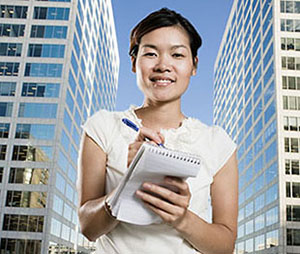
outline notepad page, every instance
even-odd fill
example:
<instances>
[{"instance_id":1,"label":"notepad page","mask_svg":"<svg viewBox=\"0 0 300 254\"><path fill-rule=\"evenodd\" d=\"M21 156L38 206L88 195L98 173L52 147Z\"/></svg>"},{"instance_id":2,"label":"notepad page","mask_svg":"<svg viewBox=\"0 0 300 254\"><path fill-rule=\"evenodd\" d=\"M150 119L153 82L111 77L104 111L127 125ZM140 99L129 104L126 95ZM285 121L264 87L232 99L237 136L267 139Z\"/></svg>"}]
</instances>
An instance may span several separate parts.
<instances>
[{"instance_id":1,"label":"notepad page","mask_svg":"<svg viewBox=\"0 0 300 254\"><path fill-rule=\"evenodd\" d=\"M153 146L148 144L143 144L130 166L127 174L123 178L117 189L117 195L114 196L112 204L112 212L119 220L139 225L146 225L161 222L161 219L145 206L141 200L137 198L135 194L136 190L141 189L144 182L146 181L158 184L162 184L166 175L184 178L196 176L200 168L200 162L186 154L167 150L153 150Z\"/></svg>"}]
</instances>

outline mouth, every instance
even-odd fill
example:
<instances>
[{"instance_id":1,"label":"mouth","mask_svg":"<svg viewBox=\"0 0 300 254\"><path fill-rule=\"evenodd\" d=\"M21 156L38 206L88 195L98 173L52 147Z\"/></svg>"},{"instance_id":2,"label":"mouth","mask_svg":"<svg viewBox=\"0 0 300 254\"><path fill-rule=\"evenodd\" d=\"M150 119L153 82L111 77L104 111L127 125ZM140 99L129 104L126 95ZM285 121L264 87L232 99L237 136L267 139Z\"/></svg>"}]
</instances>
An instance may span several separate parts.
<instances>
[{"instance_id":1,"label":"mouth","mask_svg":"<svg viewBox=\"0 0 300 254\"><path fill-rule=\"evenodd\" d=\"M163 87L164 87L168 86L174 82L175 82L175 81L169 78L151 78L150 80L154 83L154 87L158 86Z\"/></svg>"}]
</instances>

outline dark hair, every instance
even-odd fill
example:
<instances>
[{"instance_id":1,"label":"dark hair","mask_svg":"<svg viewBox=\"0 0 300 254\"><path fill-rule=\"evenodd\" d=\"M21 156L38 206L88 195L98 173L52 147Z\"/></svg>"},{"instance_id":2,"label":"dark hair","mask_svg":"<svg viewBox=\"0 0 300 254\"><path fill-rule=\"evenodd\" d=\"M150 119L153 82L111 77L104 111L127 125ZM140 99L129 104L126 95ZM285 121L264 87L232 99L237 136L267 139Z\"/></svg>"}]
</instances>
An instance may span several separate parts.
<instances>
[{"instance_id":1,"label":"dark hair","mask_svg":"<svg viewBox=\"0 0 300 254\"><path fill-rule=\"evenodd\" d=\"M130 37L130 46L129 55L136 58L138 51L140 42L142 37L146 34L156 29L163 27L173 26L178 25L182 27L187 33L189 37L190 42L190 46L193 58L193 62L197 55L197 51L200 47L202 43L201 37L200 36L192 24L185 18L178 13L174 11L167 8L163 8L159 10L154 12L153 12L146 17L142 20L135 26L131 32Z\"/></svg>"}]
</instances>

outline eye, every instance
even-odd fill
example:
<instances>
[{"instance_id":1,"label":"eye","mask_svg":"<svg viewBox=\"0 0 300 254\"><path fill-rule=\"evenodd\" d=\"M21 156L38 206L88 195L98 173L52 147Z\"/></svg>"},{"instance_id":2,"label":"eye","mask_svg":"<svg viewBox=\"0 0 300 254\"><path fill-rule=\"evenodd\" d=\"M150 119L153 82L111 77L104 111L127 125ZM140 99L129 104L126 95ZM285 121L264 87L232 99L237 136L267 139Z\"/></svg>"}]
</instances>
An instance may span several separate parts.
<instances>
[{"instance_id":1,"label":"eye","mask_svg":"<svg viewBox=\"0 0 300 254\"><path fill-rule=\"evenodd\" d=\"M147 52L143 54L145 55L143 56L155 57L156 55L156 53L152 52Z\"/></svg>"},{"instance_id":2,"label":"eye","mask_svg":"<svg viewBox=\"0 0 300 254\"><path fill-rule=\"evenodd\" d=\"M182 58L185 56L183 54L179 53L173 53L172 56L176 58Z\"/></svg>"}]
</instances>

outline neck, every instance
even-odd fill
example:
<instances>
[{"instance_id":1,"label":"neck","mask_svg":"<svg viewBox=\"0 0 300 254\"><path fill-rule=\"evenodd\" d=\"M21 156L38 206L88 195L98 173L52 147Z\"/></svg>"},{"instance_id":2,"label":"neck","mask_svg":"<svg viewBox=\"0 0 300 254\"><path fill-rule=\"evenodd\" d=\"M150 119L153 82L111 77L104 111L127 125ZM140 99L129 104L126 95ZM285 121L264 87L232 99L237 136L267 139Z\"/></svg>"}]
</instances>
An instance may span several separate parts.
<instances>
[{"instance_id":1,"label":"neck","mask_svg":"<svg viewBox=\"0 0 300 254\"><path fill-rule=\"evenodd\" d=\"M145 101L142 107L135 110L137 117L141 119L143 126L150 128L157 131L161 129L179 128L182 122L185 117L181 111L181 105L180 101L167 103L150 103Z\"/></svg>"}]
</instances>

